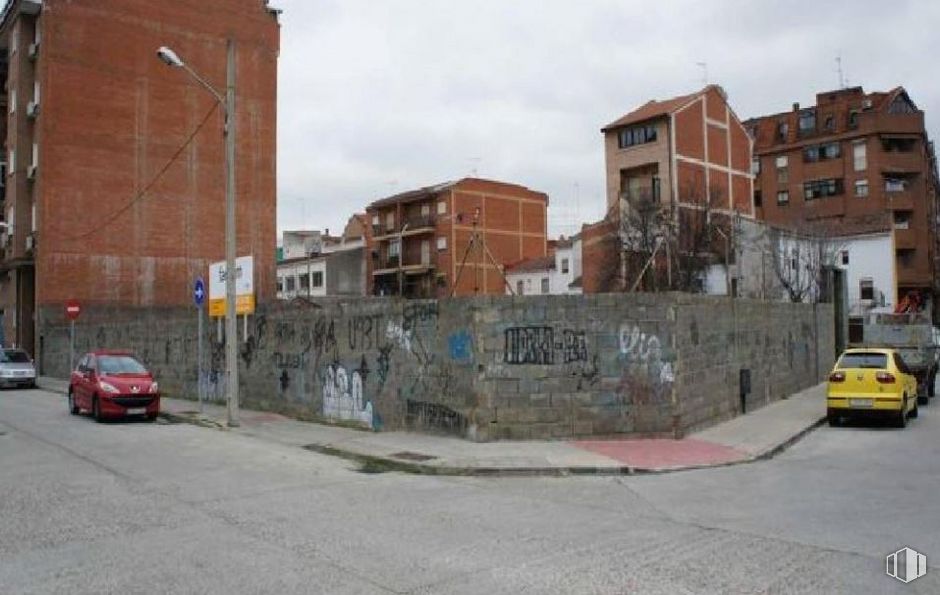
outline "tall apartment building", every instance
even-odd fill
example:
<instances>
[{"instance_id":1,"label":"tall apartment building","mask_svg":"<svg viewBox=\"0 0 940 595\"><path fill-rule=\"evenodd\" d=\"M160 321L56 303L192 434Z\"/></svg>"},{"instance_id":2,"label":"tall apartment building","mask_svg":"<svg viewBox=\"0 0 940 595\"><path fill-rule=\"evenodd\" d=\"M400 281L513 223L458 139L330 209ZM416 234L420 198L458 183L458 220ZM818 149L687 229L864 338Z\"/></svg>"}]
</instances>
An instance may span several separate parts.
<instances>
[{"instance_id":1,"label":"tall apartment building","mask_svg":"<svg viewBox=\"0 0 940 595\"><path fill-rule=\"evenodd\" d=\"M718 85L710 85L697 92L661 101L650 101L604 127L605 159L608 215L604 222L585 227L582 233L585 293L622 289L598 269L614 271L619 267L611 261L624 257L623 251L614 249L619 243L609 235L625 232L618 221L638 201L651 199L675 215L678 234L688 228L688 216L702 211L707 200L711 212L726 216L735 213L753 217L751 162L751 142L743 125L728 104L724 91Z\"/></svg>"},{"instance_id":2,"label":"tall apartment building","mask_svg":"<svg viewBox=\"0 0 940 595\"><path fill-rule=\"evenodd\" d=\"M757 217L773 224L796 226L811 220L817 228L829 226L836 232L854 219L888 213L893 223L897 286L886 301L895 303L910 291L919 290L935 296L937 287L936 263L937 167L932 145L925 130L924 115L901 86L888 92L865 93L861 86L816 94L816 104L805 108L795 103L790 111L751 119L744 123L754 140L755 205ZM870 277L858 282L871 284Z\"/></svg>"},{"instance_id":3,"label":"tall apartment building","mask_svg":"<svg viewBox=\"0 0 940 595\"><path fill-rule=\"evenodd\" d=\"M375 295L402 295L406 297L443 297L451 295L504 294L506 285L503 276L505 266L524 259L547 255L547 195L515 184L474 178L465 179L409 191L374 202L366 210L372 228L366 237L371 254L368 264L369 293ZM468 252L472 236L478 239Z\"/></svg>"},{"instance_id":4,"label":"tall apartment building","mask_svg":"<svg viewBox=\"0 0 940 595\"><path fill-rule=\"evenodd\" d=\"M279 27L277 13L263 0L201 0L197 2L156 2L148 0L7 0L0 15L0 75L4 80L2 133L5 143L2 249L0 253L0 300L6 344L15 343L34 353L43 318L62 319L62 303L73 298L86 305L105 304L148 307L190 303L193 279L208 272L208 263L224 259L224 162L222 109L213 97L181 69L170 68L156 57L157 48L166 44L217 89L225 90L227 40L234 40L236 54L237 234L239 255L255 255L255 291L260 300L273 298L275 285L275 205L276 97Z\"/></svg>"}]
</instances>

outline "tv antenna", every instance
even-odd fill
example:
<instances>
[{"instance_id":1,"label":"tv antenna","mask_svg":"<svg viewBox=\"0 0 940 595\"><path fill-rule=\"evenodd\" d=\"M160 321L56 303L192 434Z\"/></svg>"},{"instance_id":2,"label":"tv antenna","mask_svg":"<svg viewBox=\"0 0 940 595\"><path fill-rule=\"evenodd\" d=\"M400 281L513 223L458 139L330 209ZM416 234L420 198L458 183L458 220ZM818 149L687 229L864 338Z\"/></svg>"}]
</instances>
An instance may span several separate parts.
<instances>
[{"instance_id":1,"label":"tv antenna","mask_svg":"<svg viewBox=\"0 0 940 595\"><path fill-rule=\"evenodd\" d=\"M708 72L708 66L707 62L698 62L695 64L702 69L703 73L702 80L704 85L708 86L708 79L709 81Z\"/></svg>"},{"instance_id":2,"label":"tv antenna","mask_svg":"<svg viewBox=\"0 0 940 595\"><path fill-rule=\"evenodd\" d=\"M496 269L502 278L511 295L515 294L502 268L493 256L486 244L484 235L478 229L481 208L477 207L474 212L473 220L472 224L473 230L459 266L457 272L450 295L450 298L454 296L468 259L474 248L477 248L477 261L475 265L475 271L474 290L475 294L479 294L481 289L480 284L480 271L483 264L482 262L484 255Z\"/></svg>"},{"instance_id":3,"label":"tv antenna","mask_svg":"<svg viewBox=\"0 0 940 595\"><path fill-rule=\"evenodd\" d=\"M845 89L847 84L844 75L843 71L842 64L841 52L838 53L835 59L837 67L838 79L840 89Z\"/></svg>"},{"instance_id":4,"label":"tv antenna","mask_svg":"<svg viewBox=\"0 0 940 595\"><path fill-rule=\"evenodd\" d=\"M478 168L482 160L482 157L470 157L466 159L472 164L470 172L470 176L478 176Z\"/></svg>"}]
</instances>

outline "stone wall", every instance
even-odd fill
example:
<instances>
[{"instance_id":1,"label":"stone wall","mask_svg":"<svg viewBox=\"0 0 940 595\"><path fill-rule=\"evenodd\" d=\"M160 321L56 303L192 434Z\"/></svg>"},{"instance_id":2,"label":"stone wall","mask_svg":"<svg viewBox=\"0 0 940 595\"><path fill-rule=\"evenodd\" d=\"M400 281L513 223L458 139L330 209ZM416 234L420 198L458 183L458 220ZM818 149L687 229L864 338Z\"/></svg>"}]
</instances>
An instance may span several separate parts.
<instances>
[{"instance_id":1,"label":"stone wall","mask_svg":"<svg viewBox=\"0 0 940 595\"><path fill-rule=\"evenodd\" d=\"M817 383L828 372L834 358L832 306L785 304L674 294L603 294L582 296L481 297L419 302L379 298L318 300L315 304L270 304L248 319L247 340L239 322L240 392L243 406L287 413L306 419L331 420L389 430L407 428L460 435L474 440L556 438L634 434L676 436L736 415L740 410L739 387L740 369L750 370L752 388L746 407L756 407ZM77 325L76 352L100 347L132 349L155 371L167 395L194 398L197 393L197 320L195 309L146 309L86 307ZM68 326L59 311L41 312L41 368L46 375L65 377L68 366ZM224 353L216 321L205 324L205 389L212 400L224 399Z\"/></svg>"}]
</instances>

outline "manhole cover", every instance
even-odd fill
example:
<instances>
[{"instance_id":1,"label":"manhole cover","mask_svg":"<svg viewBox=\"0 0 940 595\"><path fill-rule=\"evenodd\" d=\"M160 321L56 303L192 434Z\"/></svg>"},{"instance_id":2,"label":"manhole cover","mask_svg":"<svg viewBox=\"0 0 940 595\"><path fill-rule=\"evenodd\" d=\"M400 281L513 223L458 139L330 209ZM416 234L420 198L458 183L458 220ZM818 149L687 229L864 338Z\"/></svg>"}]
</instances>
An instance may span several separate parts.
<instances>
[{"instance_id":1,"label":"manhole cover","mask_svg":"<svg viewBox=\"0 0 940 595\"><path fill-rule=\"evenodd\" d=\"M426 461L431 460L436 458L436 457L413 452L408 451L404 451L390 455L394 458L405 460L414 461Z\"/></svg>"}]
</instances>

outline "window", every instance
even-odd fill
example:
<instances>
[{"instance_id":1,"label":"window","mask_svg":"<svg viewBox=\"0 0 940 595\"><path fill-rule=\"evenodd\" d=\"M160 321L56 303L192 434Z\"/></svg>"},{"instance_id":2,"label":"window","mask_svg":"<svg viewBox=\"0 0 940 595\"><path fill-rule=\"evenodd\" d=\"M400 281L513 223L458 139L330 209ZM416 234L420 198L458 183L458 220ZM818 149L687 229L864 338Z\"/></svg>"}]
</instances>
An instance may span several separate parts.
<instances>
[{"instance_id":1,"label":"window","mask_svg":"<svg viewBox=\"0 0 940 595\"><path fill-rule=\"evenodd\" d=\"M839 143L828 143L826 144L806 147L803 152L803 158L804 162L814 162L822 160L827 160L839 158L841 154Z\"/></svg>"},{"instance_id":2,"label":"window","mask_svg":"<svg viewBox=\"0 0 940 595\"><path fill-rule=\"evenodd\" d=\"M799 133L804 134L815 131L816 125L816 113L812 110L807 110L800 113L799 118Z\"/></svg>"},{"instance_id":3,"label":"window","mask_svg":"<svg viewBox=\"0 0 940 595\"><path fill-rule=\"evenodd\" d=\"M752 159L751 172L754 176L760 174L760 159L756 157Z\"/></svg>"},{"instance_id":4,"label":"window","mask_svg":"<svg viewBox=\"0 0 940 595\"><path fill-rule=\"evenodd\" d=\"M804 196L806 200L810 200L814 199L842 194L842 179L825 179L823 180L817 180L804 183Z\"/></svg>"},{"instance_id":5,"label":"window","mask_svg":"<svg viewBox=\"0 0 940 595\"><path fill-rule=\"evenodd\" d=\"M532 280L530 279L526 279L525 283L527 292L531 293L532 285Z\"/></svg>"},{"instance_id":6,"label":"window","mask_svg":"<svg viewBox=\"0 0 940 595\"><path fill-rule=\"evenodd\" d=\"M277 292L279 293L283 292L284 288L284 282L283 277L278 277L277 282Z\"/></svg>"},{"instance_id":7,"label":"window","mask_svg":"<svg viewBox=\"0 0 940 595\"><path fill-rule=\"evenodd\" d=\"M855 197L864 197L868 196L869 192L868 181L867 179L863 179L855 181Z\"/></svg>"},{"instance_id":8,"label":"window","mask_svg":"<svg viewBox=\"0 0 940 595\"><path fill-rule=\"evenodd\" d=\"M541 281L541 293L544 294L548 294L549 292L549 278L542 278Z\"/></svg>"},{"instance_id":9,"label":"window","mask_svg":"<svg viewBox=\"0 0 940 595\"><path fill-rule=\"evenodd\" d=\"M909 229L910 225L910 215L908 212L898 211L894 211L894 228L897 229L905 230Z\"/></svg>"},{"instance_id":10,"label":"window","mask_svg":"<svg viewBox=\"0 0 940 595\"><path fill-rule=\"evenodd\" d=\"M852 368L877 369L884 369L887 365L887 355L882 353L874 352L859 352L846 353L839 360L837 367L841 369Z\"/></svg>"},{"instance_id":11,"label":"window","mask_svg":"<svg viewBox=\"0 0 940 595\"><path fill-rule=\"evenodd\" d=\"M299 276L299 286L300 290L310 290L310 278L309 274L305 273Z\"/></svg>"},{"instance_id":12,"label":"window","mask_svg":"<svg viewBox=\"0 0 940 595\"><path fill-rule=\"evenodd\" d=\"M421 215L422 217L426 217L430 216L430 204L421 204Z\"/></svg>"},{"instance_id":13,"label":"window","mask_svg":"<svg viewBox=\"0 0 940 595\"><path fill-rule=\"evenodd\" d=\"M437 238L437 248L439 251L443 251L447 249L447 238L442 236Z\"/></svg>"},{"instance_id":14,"label":"window","mask_svg":"<svg viewBox=\"0 0 940 595\"><path fill-rule=\"evenodd\" d=\"M885 178L885 192L902 192L907 190L907 180L902 178Z\"/></svg>"},{"instance_id":15,"label":"window","mask_svg":"<svg viewBox=\"0 0 940 595\"><path fill-rule=\"evenodd\" d=\"M889 152L910 152L914 151L917 142L913 139L903 138L883 138L882 143L884 151Z\"/></svg>"},{"instance_id":16,"label":"window","mask_svg":"<svg viewBox=\"0 0 940 595\"><path fill-rule=\"evenodd\" d=\"M562 274L568 274L569 272L569 259L567 258L563 258L561 262L561 270Z\"/></svg>"},{"instance_id":17,"label":"window","mask_svg":"<svg viewBox=\"0 0 940 595\"><path fill-rule=\"evenodd\" d=\"M754 206L757 207L761 207L762 205L762 195L760 190L755 190L754 193L753 197L754 201Z\"/></svg>"},{"instance_id":18,"label":"window","mask_svg":"<svg viewBox=\"0 0 940 595\"><path fill-rule=\"evenodd\" d=\"M843 265L848 265L849 263L849 251L847 250L842 250L841 253L841 260Z\"/></svg>"},{"instance_id":19,"label":"window","mask_svg":"<svg viewBox=\"0 0 940 595\"><path fill-rule=\"evenodd\" d=\"M783 184L788 183L788 156L778 156L775 161L777 172L777 179L778 183Z\"/></svg>"},{"instance_id":20,"label":"window","mask_svg":"<svg viewBox=\"0 0 940 595\"><path fill-rule=\"evenodd\" d=\"M618 145L621 149L630 147L632 146L657 141L657 132L655 126L651 125L627 128L623 129L618 132Z\"/></svg>"},{"instance_id":21,"label":"window","mask_svg":"<svg viewBox=\"0 0 940 595\"><path fill-rule=\"evenodd\" d=\"M295 277L291 276L286 278L286 289L288 292L292 292L295 290L295 286L296 282Z\"/></svg>"},{"instance_id":22,"label":"window","mask_svg":"<svg viewBox=\"0 0 940 595\"><path fill-rule=\"evenodd\" d=\"M393 258L398 256L400 254L400 250L401 246L399 240L394 240L389 243L388 253L389 257Z\"/></svg>"},{"instance_id":23,"label":"window","mask_svg":"<svg viewBox=\"0 0 940 595\"><path fill-rule=\"evenodd\" d=\"M323 271L316 271L312 273L312 286L315 288L319 288L323 287Z\"/></svg>"},{"instance_id":24,"label":"window","mask_svg":"<svg viewBox=\"0 0 940 595\"><path fill-rule=\"evenodd\" d=\"M825 117L824 129L830 132L834 130L834 117L830 114Z\"/></svg>"},{"instance_id":25,"label":"window","mask_svg":"<svg viewBox=\"0 0 940 595\"><path fill-rule=\"evenodd\" d=\"M864 171L867 167L867 149L864 141L853 143L853 158L855 171Z\"/></svg>"},{"instance_id":26,"label":"window","mask_svg":"<svg viewBox=\"0 0 940 595\"><path fill-rule=\"evenodd\" d=\"M373 216L372 221L372 225L376 227L380 225L380 218L377 214Z\"/></svg>"},{"instance_id":27,"label":"window","mask_svg":"<svg viewBox=\"0 0 940 595\"><path fill-rule=\"evenodd\" d=\"M858 127L858 110L850 110L848 118L848 127L853 129Z\"/></svg>"},{"instance_id":28,"label":"window","mask_svg":"<svg viewBox=\"0 0 940 595\"><path fill-rule=\"evenodd\" d=\"M789 202L789 195L788 191L777 191L777 205L787 205Z\"/></svg>"},{"instance_id":29,"label":"window","mask_svg":"<svg viewBox=\"0 0 940 595\"><path fill-rule=\"evenodd\" d=\"M516 286L516 291L517 295L524 295L524 285L522 280L518 280Z\"/></svg>"},{"instance_id":30,"label":"window","mask_svg":"<svg viewBox=\"0 0 940 595\"><path fill-rule=\"evenodd\" d=\"M437 202L437 213L440 215L446 214L447 210L447 206L446 201L441 200Z\"/></svg>"},{"instance_id":31,"label":"window","mask_svg":"<svg viewBox=\"0 0 940 595\"><path fill-rule=\"evenodd\" d=\"M865 300L874 300L874 293L873 278L861 278L859 284L860 282L860 299Z\"/></svg>"},{"instance_id":32,"label":"window","mask_svg":"<svg viewBox=\"0 0 940 595\"><path fill-rule=\"evenodd\" d=\"M783 142L786 142L788 139L788 129L789 129L788 125L785 121L783 122L779 122L777 128L778 139Z\"/></svg>"},{"instance_id":33,"label":"window","mask_svg":"<svg viewBox=\"0 0 940 595\"><path fill-rule=\"evenodd\" d=\"M388 212L386 215L386 224L387 230L392 230L395 226L395 214L392 212Z\"/></svg>"}]
</instances>

